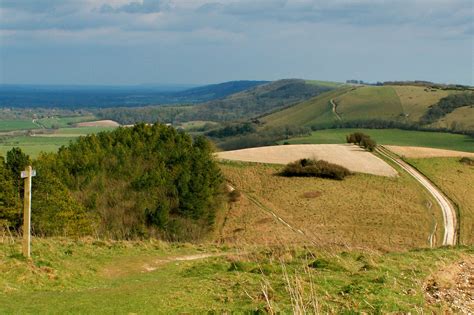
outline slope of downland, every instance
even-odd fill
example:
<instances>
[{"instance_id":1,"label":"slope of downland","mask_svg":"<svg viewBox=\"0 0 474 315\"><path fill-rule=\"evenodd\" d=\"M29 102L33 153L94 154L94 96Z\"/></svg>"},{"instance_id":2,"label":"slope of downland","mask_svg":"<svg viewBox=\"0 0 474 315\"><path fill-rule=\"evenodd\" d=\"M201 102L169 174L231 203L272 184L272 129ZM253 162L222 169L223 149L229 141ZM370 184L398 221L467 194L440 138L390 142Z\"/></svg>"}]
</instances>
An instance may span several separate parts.
<instances>
[{"instance_id":1,"label":"slope of downland","mask_svg":"<svg viewBox=\"0 0 474 315\"><path fill-rule=\"evenodd\" d=\"M386 86L364 86L349 91L335 98L334 100L337 105L337 111L343 120L358 120L373 119L375 118L383 120L399 120L403 112L403 109L400 100L392 87Z\"/></svg>"},{"instance_id":2,"label":"slope of downland","mask_svg":"<svg viewBox=\"0 0 474 315\"><path fill-rule=\"evenodd\" d=\"M425 112L442 98L457 92L416 86L368 86L352 87L344 85L340 85L333 91L319 95L311 99L263 117L261 120L270 126L297 125L311 126L322 128L330 126L339 120L336 114L332 112L331 99L336 105L338 114L342 123L351 121L378 120L396 121L402 123L416 123ZM471 112L464 109L458 114L452 114L452 118L447 118L450 127L454 121L461 123L457 130L469 130L470 120L474 120ZM446 127L446 122L434 123L432 127ZM472 119L466 118L462 114L466 114Z\"/></svg>"},{"instance_id":3,"label":"slope of downland","mask_svg":"<svg viewBox=\"0 0 474 315\"><path fill-rule=\"evenodd\" d=\"M273 111L308 99L332 89L330 87L307 83L303 80L295 79L288 79L276 81L262 85L237 93L230 95L224 99L216 100L195 106L177 116L175 120L182 121L200 120L223 121L229 121L243 119L247 119Z\"/></svg>"},{"instance_id":4,"label":"slope of downland","mask_svg":"<svg viewBox=\"0 0 474 315\"><path fill-rule=\"evenodd\" d=\"M429 246L429 238L434 229L435 222L442 222L441 212L428 194L420 188L418 183L406 174L401 173L399 177L385 177L361 174L351 176L342 181L338 181L316 178L285 178L277 175L282 166L233 162L221 162L221 168L226 178L243 195L238 201L232 204L222 231L222 238L236 244L243 243L274 244L279 242L315 244L326 247L334 246L349 247L359 247L388 250ZM270 210L296 230L290 229L270 214ZM301 230L305 237L296 231Z\"/></svg>"},{"instance_id":5,"label":"slope of downland","mask_svg":"<svg viewBox=\"0 0 474 315\"><path fill-rule=\"evenodd\" d=\"M288 289L298 294L308 313L374 312L374 309L382 313L406 313L415 309L430 312L438 312L448 309L449 303L425 304L423 282L435 270L445 268L473 254L471 250L465 248L453 249L442 248L429 251L421 250L399 253L381 253L346 250L342 253L329 253L313 247L255 247L235 249L220 248L212 245L179 245L153 241L133 242L129 241L115 242L85 239L74 240L49 238L45 239L33 238L33 258L30 262L19 258L20 242L0 241L0 312L4 314L19 313L49 314L54 313L96 313L98 309L104 314L129 313L161 313L249 312L273 310L284 313L295 313L295 306ZM269 298L266 303L265 292Z\"/></svg>"},{"instance_id":6,"label":"slope of downland","mask_svg":"<svg viewBox=\"0 0 474 315\"><path fill-rule=\"evenodd\" d=\"M445 128L452 129L456 131L463 131L467 130L474 131L474 106L465 106L456 109L452 112L443 117L436 122L430 126L441 128Z\"/></svg>"},{"instance_id":7,"label":"slope of downland","mask_svg":"<svg viewBox=\"0 0 474 315\"><path fill-rule=\"evenodd\" d=\"M459 208L460 214L459 226L460 228L460 244L474 245L474 167L459 162L459 158L424 158L422 159L406 159L413 165L422 172L431 180L445 193L454 201Z\"/></svg>"},{"instance_id":8,"label":"slope of downland","mask_svg":"<svg viewBox=\"0 0 474 315\"><path fill-rule=\"evenodd\" d=\"M345 87L336 90L324 93L318 96L280 111L278 111L269 115L262 117L261 121L265 122L265 126L275 127L278 126L290 125L305 126L320 125L325 126L329 126L335 122L337 118L332 111L332 105L330 104L330 100L345 93L352 88Z\"/></svg>"},{"instance_id":9,"label":"slope of downland","mask_svg":"<svg viewBox=\"0 0 474 315\"><path fill-rule=\"evenodd\" d=\"M409 121L418 121L428 109L432 105L436 104L440 99L447 96L453 92L451 91L436 89L433 90L426 87L416 86L392 86L399 98L403 108L403 112Z\"/></svg>"}]
</instances>

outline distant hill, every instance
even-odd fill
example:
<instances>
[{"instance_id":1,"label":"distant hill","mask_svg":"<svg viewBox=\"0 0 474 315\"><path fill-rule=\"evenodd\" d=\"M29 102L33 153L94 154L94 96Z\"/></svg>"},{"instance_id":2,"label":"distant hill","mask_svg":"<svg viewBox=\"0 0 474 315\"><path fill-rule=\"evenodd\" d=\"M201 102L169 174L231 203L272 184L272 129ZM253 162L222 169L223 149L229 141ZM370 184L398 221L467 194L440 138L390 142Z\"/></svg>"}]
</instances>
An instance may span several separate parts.
<instances>
[{"instance_id":1,"label":"distant hill","mask_svg":"<svg viewBox=\"0 0 474 315\"><path fill-rule=\"evenodd\" d=\"M153 122L157 121L164 122L210 121L223 122L251 119L261 115L293 105L333 89L334 84L320 84L316 82L297 79L285 79L263 84L259 81L241 81L231 82L188 90L183 92L186 96L191 98L197 95L203 97L212 93L214 97L228 93L233 90L237 90L249 86L251 87L227 96L192 106L169 106L161 107L151 106L139 108L112 108L100 111L98 115L102 118L115 120L123 124L130 124L138 121Z\"/></svg>"},{"instance_id":2,"label":"distant hill","mask_svg":"<svg viewBox=\"0 0 474 315\"><path fill-rule=\"evenodd\" d=\"M272 113L261 118L262 122L267 126L295 125L313 127L328 127L340 124L347 124L351 122L370 121L388 121L401 124L416 125L421 125L420 120L425 119L428 112L442 100L451 95L459 94L473 95L470 90L452 90L421 86L399 85L385 85L383 86L342 86L335 90L320 95L277 112ZM465 103L456 105L461 107L435 118L437 120L424 125L428 127L451 129L452 126L456 127L457 131L472 130L472 122L474 118L473 102L466 98Z\"/></svg>"},{"instance_id":3,"label":"distant hill","mask_svg":"<svg viewBox=\"0 0 474 315\"><path fill-rule=\"evenodd\" d=\"M284 79L257 86L228 96L228 97L211 101L195 106L188 111L176 118L181 121L197 120L228 121L247 119L289 106L334 89L331 87L320 85L312 82L299 79Z\"/></svg>"},{"instance_id":4,"label":"distant hill","mask_svg":"<svg viewBox=\"0 0 474 315\"><path fill-rule=\"evenodd\" d=\"M269 81L231 81L223 83L190 88L174 85L148 85L126 86L63 86L53 85L49 86L33 85L0 85L0 107L10 107L29 108L34 107L53 108L84 108L132 107L149 105L201 103L220 98L266 83Z\"/></svg>"},{"instance_id":5,"label":"distant hill","mask_svg":"<svg viewBox=\"0 0 474 315\"><path fill-rule=\"evenodd\" d=\"M185 90L175 94L178 96L194 103L198 102L207 101L215 99L222 98L232 94L236 93L264 84L269 83L269 81L231 81L227 82L216 84L202 86Z\"/></svg>"}]
</instances>

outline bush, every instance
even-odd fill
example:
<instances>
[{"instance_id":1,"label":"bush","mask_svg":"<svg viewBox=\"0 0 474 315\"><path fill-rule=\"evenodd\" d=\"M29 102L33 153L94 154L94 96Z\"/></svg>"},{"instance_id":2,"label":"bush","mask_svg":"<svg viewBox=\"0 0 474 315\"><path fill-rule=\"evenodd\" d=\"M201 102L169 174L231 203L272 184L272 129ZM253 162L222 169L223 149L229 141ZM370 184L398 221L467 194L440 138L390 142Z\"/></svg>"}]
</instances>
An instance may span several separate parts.
<instances>
[{"instance_id":1,"label":"bush","mask_svg":"<svg viewBox=\"0 0 474 315\"><path fill-rule=\"evenodd\" d=\"M323 160L302 159L288 164L286 166L280 174L287 177L316 177L334 179L341 180L352 173L346 168Z\"/></svg>"},{"instance_id":2,"label":"bush","mask_svg":"<svg viewBox=\"0 0 474 315\"><path fill-rule=\"evenodd\" d=\"M459 162L470 166L474 166L474 159L467 157L462 157L459 161Z\"/></svg>"}]
</instances>

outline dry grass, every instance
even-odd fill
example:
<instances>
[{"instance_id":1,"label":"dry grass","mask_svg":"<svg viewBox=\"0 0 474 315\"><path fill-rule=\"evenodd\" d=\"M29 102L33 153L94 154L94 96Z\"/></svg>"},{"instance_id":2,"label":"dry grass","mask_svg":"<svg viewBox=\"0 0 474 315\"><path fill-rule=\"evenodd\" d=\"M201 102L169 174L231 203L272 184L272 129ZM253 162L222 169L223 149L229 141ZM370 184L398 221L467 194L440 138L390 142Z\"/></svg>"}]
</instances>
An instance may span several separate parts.
<instances>
[{"instance_id":1,"label":"dry grass","mask_svg":"<svg viewBox=\"0 0 474 315\"><path fill-rule=\"evenodd\" d=\"M405 114L408 115L407 118L412 121L418 121L423 114L425 113L429 106L436 104L440 99L449 95L449 91L441 90L432 91L424 87L414 86L392 86L399 98L403 108Z\"/></svg>"},{"instance_id":2,"label":"dry grass","mask_svg":"<svg viewBox=\"0 0 474 315\"><path fill-rule=\"evenodd\" d=\"M319 160L323 160L346 167L349 171L385 176L396 176L397 172L392 167L382 160L374 155L354 145L344 144L308 144L306 145L295 145L273 146L246 149L231 151L219 152L218 157L222 159L252 162L279 164L286 164L304 158L311 158Z\"/></svg>"},{"instance_id":3,"label":"dry grass","mask_svg":"<svg viewBox=\"0 0 474 315\"><path fill-rule=\"evenodd\" d=\"M98 120L100 121L81 122L76 124L77 127L116 127L120 126L120 124L114 121L110 120Z\"/></svg>"},{"instance_id":4,"label":"dry grass","mask_svg":"<svg viewBox=\"0 0 474 315\"><path fill-rule=\"evenodd\" d=\"M331 246L375 248L384 250L403 249L428 246L428 239L435 222L442 222L441 211L435 206L430 206L430 197L414 180L403 174L399 177L391 178L360 174L352 176L343 181L338 181L314 178L289 178L276 176L282 167L272 165L233 163L228 162L221 165L224 174L231 184L241 191L245 198L233 204L222 232L223 239L236 243L272 244L284 239L288 243L311 243L320 246ZM295 229L291 229L267 213L272 211ZM315 198L307 198L314 190L320 195ZM253 204L249 198L258 202Z\"/></svg>"},{"instance_id":5,"label":"dry grass","mask_svg":"<svg viewBox=\"0 0 474 315\"><path fill-rule=\"evenodd\" d=\"M386 145L385 147L400 156L408 158L420 158L443 157L474 157L474 153L468 152L440 149L424 147L402 146Z\"/></svg>"},{"instance_id":6,"label":"dry grass","mask_svg":"<svg viewBox=\"0 0 474 315\"><path fill-rule=\"evenodd\" d=\"M443 128L452 128L456 130L474 130L474 106L465 106L456 109L452 112L443 117L438 121L433 124L433 126Z\"/></svg>"},{"instance_id":7,"label":"dry grass","mask_svg":"<svg viewBox=\"0 0 474 315\"><path fill-rule=\"evenodd\" d=\"M426 158L424 159L409 159L408 161L415 166L427 176L451 199L459 206L460 214L460 230L461 234L460 241L461 244L474 245L474 167L459 162L459 158Z\"/></svg>"}]
</instances>

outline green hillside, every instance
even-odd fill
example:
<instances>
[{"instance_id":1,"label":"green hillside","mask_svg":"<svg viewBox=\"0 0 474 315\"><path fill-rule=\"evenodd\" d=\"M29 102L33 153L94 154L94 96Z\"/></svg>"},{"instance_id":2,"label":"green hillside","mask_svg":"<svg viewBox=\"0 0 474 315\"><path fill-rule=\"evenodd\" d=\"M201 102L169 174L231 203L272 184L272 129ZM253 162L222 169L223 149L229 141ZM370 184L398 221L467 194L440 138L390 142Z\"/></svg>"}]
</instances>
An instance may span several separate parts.
<instances>
[{"instance_id":1,"label":"green hillside","mask_svg":"<svg viewBox=\"0 0 474 315\"><path fill-rule=\"evenodd\" d=\"M353 86L341 85L335 90L317 96L308 100L263 117L261 121L270 126L296 125L320 128L332 126L336 123L344 125L351 122L375 120L395 122L399 124L420 124L420 120L433 106L437 106L441 100L452 94L467 93L462 91L437 89L420 86ZM474 121L473 111L466 107L473 104L467 104L463 107L457 108L452 112L440 115L439 122L431 123L428 127L452 129L456 131L465 131L474 130L471 122Z\"/></svg>"},{"instance_id":2,"label":"green hillside","mask_svg":"<svg viewBox=\"0 0 474 315\"><path fill-rule=\"evenodd\" d=\"M386 86L364 86L349 91L339 96L334 98L334 102L338 105L336 110L343 120L359 120L375 118L390 120L398 120L403 113L403 109L400 100L392 87Z\"/></svg>"},{"instance_id":3,"label":"green hillside","mask_svg":"<svg viewBox=\"0 0 474 315\"><path fill-rule=\"evenodd\" d=\"M391 145L414 146L428 147L454 150L470 152L474 152L474 140L471 136L439 132L417 131L393 129L347 129L331 129L315 131L311 135L302 137L293 138L285 141L291 144L319 144L342 143L346 143L346 135L358 131L368 134L372 138L376 140L379 144Z\"/></svg>"}]
</instances>

